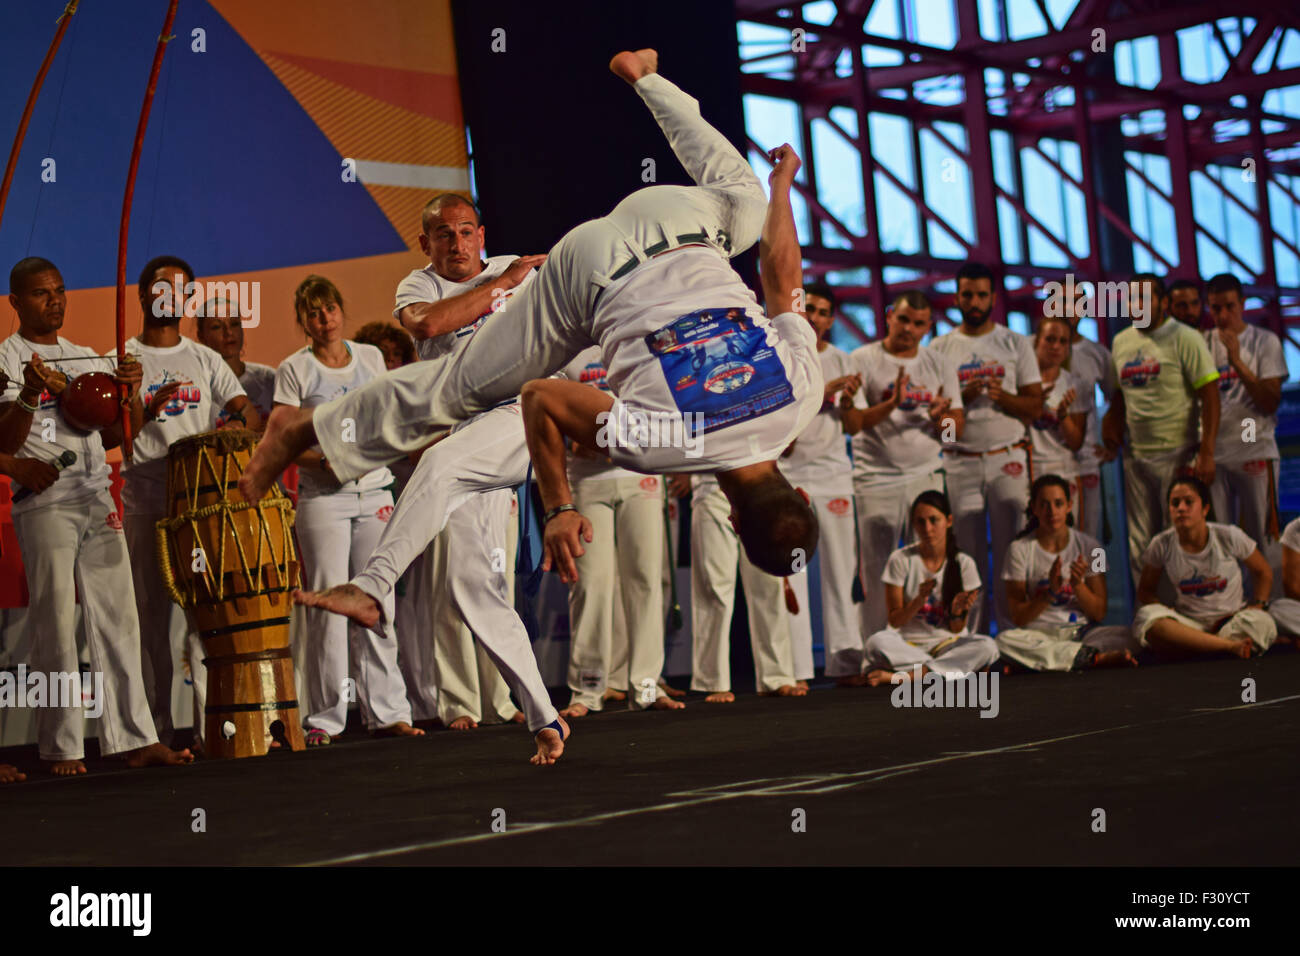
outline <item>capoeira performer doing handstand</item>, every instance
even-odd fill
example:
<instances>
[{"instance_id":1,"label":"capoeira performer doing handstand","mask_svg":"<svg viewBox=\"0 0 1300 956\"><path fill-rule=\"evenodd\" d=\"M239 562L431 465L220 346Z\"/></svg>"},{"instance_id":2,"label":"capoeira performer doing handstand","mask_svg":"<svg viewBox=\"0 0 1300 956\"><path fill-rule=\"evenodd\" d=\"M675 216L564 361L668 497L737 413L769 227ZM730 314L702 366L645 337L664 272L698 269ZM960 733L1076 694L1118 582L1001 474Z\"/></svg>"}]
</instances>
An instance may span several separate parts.
<instances>
[{"instance_id":1,"label":"capoeira performer doing handstand","mask_svg":"<svg viewBox=\"0 0 1300 956\"><path fill-rule=\"evenodd\" d=\"M753 563L771 574L791 574L812 556L817 540L816 514L775 467L780 453L810 422L821 402L822 378L812 330L803 318L788 311L769 319L726 260L762 237L763 285L770 307L793 304L802 268L788 195L800 160L787 145L775 151L770 205L748 163L698 112L698 102L655 73L656 52L619 53L609 64L646 102L697 187L655 186L634 192L607 217L576 226L554 247L536 280L490 320L433 379L419 362L310 412L277 409L239 487L256 500L291 458L318 441L340 478L356 475L427 444L432 433L523 392L530 447L548 516L546 567L556 566L567 583L576 575L573 561L591 527L570 503L562 449L565 435L633 470L651 473L686 471L715 472L733 507L738 533ZM556 371L590 344L600 344L614 396L571 382L532 381ZM653 447L644 423L674 419L682 448Z\"/></svg>"}]
</instances>

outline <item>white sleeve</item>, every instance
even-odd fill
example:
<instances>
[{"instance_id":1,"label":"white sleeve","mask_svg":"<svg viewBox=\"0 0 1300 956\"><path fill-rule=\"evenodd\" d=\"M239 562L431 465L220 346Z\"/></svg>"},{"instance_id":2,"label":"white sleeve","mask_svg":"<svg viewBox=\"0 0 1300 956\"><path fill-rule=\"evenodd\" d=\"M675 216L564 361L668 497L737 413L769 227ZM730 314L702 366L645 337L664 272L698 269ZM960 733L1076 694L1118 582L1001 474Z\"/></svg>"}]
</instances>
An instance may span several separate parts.
<instances>
[{"instance_id":1,"label":"white sleeve","mask_svg":"<svg viewBox=\"0 0 1300 956\"><path fill-rule=\"evenodd\" d=\"M246 396L246 392L231 368L219 354L210 350L206 353L202 353L202 357L207 365L212 384L213 402L219 408L223 408L235 397Z\"/></svg>"},{"instance_id":2,"label":"white sleeve","mask_svg":"<svg viewBox=\"0 0 1300 956\"><path fill-rule=\"evenodd\" d=\"M1029 553L1032 546L1032 539L1016 539L1011 542L1007 550L1002 578L1005 581L1025 581Z\"/></svg>"},{"instance_id":3,"label":"white sleeve","mask_svg":"<svg viewBox=\"0 0 1300 956\"><path fill-rule=\"evenodd\" d=\"M1077 394L1069 410L1069 414L1086 414L1094 409L1089 388L1083 384L1079 378L1071 373L1065 373L1070 376L1068 380L1069 388L1073 388Z\"/></svg>"},{"instance_id":4,"label":"white sleeve","mask_svg":"<svg viewBox=\"0 0 1300 956\"><path fill-rule=\"evenodd\" d=\"M0 371L9 379L0 395L0 400L7 402L13 402L17 400L22 388L22 371L21 364L18 360L17 350L6 344L0 351Z\"/></svg>"},{"instance_id":5,"label":"white sleeve","mask_svg":"<svg viewBox=\"0 0 1300 956\"><path fill-rule=\"evenodd\" d=\"M1288 377L1288 371L1285 362L1281 340L1274 334L1265 330L1265 334L1260 337L1260 345L1258 377L1265 379L1280 378L1285 382Z\"/></svg>"},{"instance_id":6,"label":"white sleeve","mask_svg":"<svg viewBox=\"0 0 1300 956\"><path fill-rule=\"evenodd\" d=\"M1142 554L1141 563L1143 567L1151 566L1163 568L1166 564L1165 551L1165 543L1171 539L1158 534L1148 545Z\"/></svg>"},{"instance_id":7,"label":"white sleeve","mask_svg":"<svg viewBox=\"0 0 1300 956\"><path fill-rule=\"evenodd\" d=\"M1227 528L1230 547L1233 556L1241 560L1248 558L1257 548L1257 544L1244 530L1237 526L1224 526Z\"/></svg>"},{"instance_id":8,"label":"white sleeve","mask_svg":"<svg viewBox=\"0 0 1300 956\"><path fill-rule=\"evenodd\" d=\"M891 553L886 563L881 579L883 583L902 587L905 583L906 577L906 566L907 552L903 549L898 549Z\"/></svg>"},{"instance_id":9,"label":"white sleeve","mask_svg":"<svg viewBox=\"0 0 1300 956\"><path fill-rule=\"evenodd\" d=\"M980 587L982 582L975 561L971 557L963 552L959 552L959 562L962 574L962 586L964 591L970 591Z\"/></svg>"},{"instance_id":10,"label":"white sleeve","mask_svg":"<svg viewBox=\"0 0 1300 956\"><path fill-rule=\"evenodd\" d=\"M1281 542L1283 546L1297 552L1300 552L1300 517L1289 522L1281 534Z\"/></svg>"},{"instance_id":11,"label":"white sleeve","mask_svg":"<svg viewBox=\"0 0 1300 956\"><path fill-rule=\"evenodd\" d=\"M1017 334L1017 355L1016 378L1018 386L1041 383L1041 375L1031 339L1027 336Z\"/></svg>"},{"instance_id":12,"label":"white sleeve","mask_svg":"<svg viewBox=\"0 0 1300 956\"><path fill-rule=\"evenodd\" d=\"M396 292L393 314L394 319L398 319L402 309L415 303L440 301L443 297L441 287L422 270L411 273L400 282Z\"/></svg>"},{"instance_id":13,"label":"white sleeve","mask_svg":"<svg viewBox=\"0 0 1300 956\"><path fill-rule=\"evenodd\" d=\"M301 407L301 386L293 362L285 359L279 366L276 372L273 403Z\"/></svg>"}]
</instances>

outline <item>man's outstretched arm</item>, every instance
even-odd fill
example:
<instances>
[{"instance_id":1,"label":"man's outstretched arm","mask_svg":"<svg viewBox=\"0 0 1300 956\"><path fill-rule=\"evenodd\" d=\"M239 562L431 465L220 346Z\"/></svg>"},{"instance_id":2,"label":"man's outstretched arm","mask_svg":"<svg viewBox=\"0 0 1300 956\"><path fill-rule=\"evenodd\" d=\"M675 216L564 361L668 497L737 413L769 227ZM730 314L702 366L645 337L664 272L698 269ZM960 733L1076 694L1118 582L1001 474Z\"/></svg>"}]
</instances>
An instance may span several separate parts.
<instances>
[{"instance_id":1,"label":"man's outstretched arm","mask_svg":"<svg viewBox=\"0 0 1300 956\"><path fill-rule=\"evenodd\" d=\"M769 178L770 196L760 242L760 270L766 310L770 316L796 311L796 291L802 287L802 259L790 199L792 184L802 162L792 148L786 143L770 153L774 166Z\"/></svg>"},{"instance_id":2,"label":"man's outstretched arm","mask_svg":"<svg viewBox=\"0 0 1300 956\"><path fill-rule=\"evenodd\" d=\"M612 408L614 401L612 396L587 384L556 379L539 379L527 383L521 393L526 439L545 513L561 506L573 504L567 477L564 441L566 437L587 448L606 454L596 438L603 427L596 417ZM561 512L546 523L543 530L544 555L542 565L543 570L555 569L566 584L578 580L575 558L586 553L581 541L592 541L591 523L575 510Z\"/></svg>"}]
</instances>

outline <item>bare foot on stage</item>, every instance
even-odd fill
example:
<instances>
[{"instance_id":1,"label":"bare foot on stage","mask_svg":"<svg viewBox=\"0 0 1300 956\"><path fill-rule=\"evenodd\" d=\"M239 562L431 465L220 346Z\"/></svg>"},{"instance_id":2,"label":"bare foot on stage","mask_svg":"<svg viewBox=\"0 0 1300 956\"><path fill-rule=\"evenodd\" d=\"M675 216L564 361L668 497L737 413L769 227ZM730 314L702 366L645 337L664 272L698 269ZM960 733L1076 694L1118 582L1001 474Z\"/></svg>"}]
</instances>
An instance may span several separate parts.
<instances>
[{"instance_id":1,"label":"bare foot on stage","mask_svg":"<svg viewBox=\"0 0 1300 956\"><path fill-rule=\"evenodd\" d=\"M657 72L658 56L657 51L646 48L634 52L624 51L612 57L608 67L619 77L632 84L646 75Z\"/></svg>"},{"instance_id":2,"label":"bare foot on stage","mask_svg":"<svg viewBox=\"0 0 1300 956\"><path fill-rule=\"evenodd\" d=\"M1093 668L1118 667L1135 667L1139 666L1138 662L1129 650L1117 650L1115 651L1100 652L1094 657Z\"/></svg>"},{"instance_id":3,"label":"bare foot on stage","mask_svg":"<svg viewBox=\"0 0 1300 956\"><path fill-rule=\"evenodd\" d=\"M70 776L87 773L84 763L80 760L63 760L61 761L43 761L46 765L49 773L56 776Z\"/></svg>"},{"instance_id":4,"label":"bare foot on stage","mask_svg":"<svg viewBox=\"0 0 1300 956\"><path fill-rule=\"evenodd\" d=\"M155 743L129 752L125 756L126 765L130 768L137 769L152 766L179 766L194 762L194 756L190 749L173 750L161 743Z\"/></svg>"},{"instance_id":5,"label":"bare foot on stage","mask_svg":"<svg viewBox=\"0 0 1300 956\"><path fill-rule=\"evenodd\" d=\"M478 723L468 716L462 716L454 719L447 725L448 729L459 731L473 729L477 729Z\"/></svg>"},{"instance_id":6,"label":"bare foot on stage","mask_svg":"<svg viewBox=\"0 0 1300 956\"><path fill-rule=\"evenodd\" d=\"M389 726L380 728L374 732L374 736L381 737L424 736L426 731L417 728L406 722L400 721Z\"/></svg>"},{"instance_id":7,"label":"bare foot on stage","mask_svg":"<svg viewBox=\"0 0 1300 956\"><path fill-rule=\"evenodd\" d=\"M564 751L564 743L569 737L571 733L570 727L561 716L558 720L563 730L563 736L551 727L544 728L536 734L537 753L530 758L530 762L536 765L550 765L556 763Z\"/></svg>"},{"instance_id":8,"label":"bare foot on stage","mask_svg":"<svg viewBox=\"0 0 1300 956\"><path fill-rule=\"evenodd\" d=\"M806 694L809 689L809 683L805 680L797 680L795 686L800 689Z\"/></svg>"},{"instance_id":9,"label":"bare foot on stage","mask_svg":"<svg viewBox=\"0 0 1300 956\"><path fill-rule=\"evenodd\" d=\"M0 784L26 781L26 775L19 771L17 767L7 764L0 764Z\"/></svg>"},{"instance_id":10,"label":"bare foot on stage","mask_svg":"<svg viewBox=\"0 0 1300 956\"><path fill-rule=\"evenodd\" d=\"M273 410L266 423L266 427L238 483L239 489L247 502L259 501L267 492L278 476L303 452L315 444L315 433L312 424L312 409L280 406Z\"/></svg>"},{"instance_id":11,"label":"bare foot on stage","mask_svg":"<svg viewBox=\"0 0 1300 956\"><path fill-rule=\"evenodd\" d=\"M1245 659L1249 659L1252 655L1254 649L1252 641L1248 638L1243 638L1237 641L1230 641L1231 646L1226 649L1229 654Z\"/></svg>"},{"instance_id":12,"label":"bare foot on stage","mask_svg":"<svg viewBox=\"0 0 1300 956\"><path fill-rule=\"evenodd\" d=\"M705 699L705 703L735 703L735 697L733 693L729 691L709 693Z\"/></svg>"},{"instance_id":13,"label":"bare foot on stage","mask_svg":"<svg viewBox=\"0 0 1300 956\"><path fill-rule=\"evenodd\" d=\"M892 683L895 672L883 669L875 669L868 672L866 676L866 681L868 685L873 687ZM902 676L902 680L911 680L911 675L910 671L899 672Z\"/></svg>"},{"instance_id":14,"label":"bare foot on stage","mask_svg":"<svg viewBox=\"0 0 1300 956\"><path fill-rule=\"evenodd\" d=\"M837 679L837 686L842 687L861 687L870 686L868 676L864 674L851 675L843 676Z\"/></svg>"},{"instance_id":15,"label":"bare foot on stage","mask_svg":"<svg viewBox=\"0 0 1300 956\"><path fill-rule=\"evenodd\" d=\"M626 701L627 697L626 691L607 689L602 693L602 701L608 702L609 701L622 702Z\"/></svg>"},{"instance_id":16,"label":"bare foot on stage","mask_svg":"<svg viewBox=\"0 0 1300 956\"><path fill-rule=\"evenodd\" d=\"M682 698L686 696L686 692L672 687L663 680L660 680L657 687L666 695L673 698Z\"/></svg>"},{"instance_id":17,"label":"bare foot on stage","mask_svg":"<svg viewBox=\"0 0 1300 956\"><path fill-rule=\"evenodd\" d=\"M562 717L580 718L590 714L590 709L586 706L580 703L575 702L559 712Z\"/></svg>"},{"instance_id":18,"label":"bare foot on stage","mask_svg":"<svg viewBox=\"0 0 1300 956\"><path fill-rule=\"evenodd\" d=\"M685 709L685 704L680 701L674 700L667 696L661 695L656 700L649 709L658 710L678 710Z\"/></svg>"},{"instance_id":19,"label":"bare foot on stage","mask_svg":"<svg viewBox=\"0 0 1300 956\"><path fill-rule=\"evenodd\" d=\"M510 718L510 722L514 724L526 724L527 720L526 716L522 711L518 711Z\"/></svg>"},{"instance_id":20,"label":"bare foot on stage","mask_svg":"<svg viewBox=\"0 0 1300 956\"><path fill-rule=\"evenodd\" d=\"M801 688L796 684L792 685L782 685L775 690L760 692L760 696L767 697L799 697L806 696L807 692L806 687Z\"/></svg>"},{"instance_id":21,"label":"bare foot on stage","mask_svg":"<svg viewBox=\"0 0 1300 956\"><path fill-rule=\"evenodd\" d=\"M299 590L293 591L293 599L296 604L312 607L318 607L346 617L365 627L370 628L377 626L380 620L380 603L353 584L342 584L324 590L312 592Z\"/></svg>"}]
</instances>

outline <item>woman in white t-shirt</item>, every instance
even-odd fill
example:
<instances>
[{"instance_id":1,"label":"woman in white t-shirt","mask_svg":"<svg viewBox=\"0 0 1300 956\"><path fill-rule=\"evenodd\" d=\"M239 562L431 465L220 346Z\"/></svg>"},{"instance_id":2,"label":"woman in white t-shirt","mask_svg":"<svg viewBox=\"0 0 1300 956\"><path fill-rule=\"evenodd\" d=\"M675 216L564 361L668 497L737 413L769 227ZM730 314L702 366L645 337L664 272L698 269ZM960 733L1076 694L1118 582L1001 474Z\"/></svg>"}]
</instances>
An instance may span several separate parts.
<instances>
[{"instance_id":1,"label":"woman in white t-shirt","mask_svg":"<svg viewBox=\"0 0 1300 956\"><path fill-rule=\"evenodd\" d=\"M869 636L865 646L866 683L872 686L891 683L896 672L908 680L929 671L962 676L992 665L998 657L997 646L991 637L970 633L968 617L975 607L981 583L974 559L957 549L950 503L942 492L931 490L917 495L909 514L916 542L891 553L882 576L890 626Z\"/></svg>"},{"instance_id":2,"label":"woman in white t-shirt","mask_svg":"<svg viewBox=\"0 0 1300 956\"><path fill-rule=\"evenodd\" d=\"M1072 510L1072 482L1057 474L1040 475L1031 486L1027 527L1011 544L1003 564L1003 582L1014 628L998 633L996 641L1002 656L1033 670L1066 671L1105 666L1137 666L1133 651L1137 649L1128 627L1100 625L1107 611L1105 551L1097 540L1074 529Z\"/></svg>"},{"instance_id":3,"label":"woman in white t-shirt","mask_svg":"<svg viewBox=\"0 0 1300 956\"><path fill-rule=\"evenodd\" d=\"M1212 508L1209 488L1197 478L1186 476L1174 479L1167 494L1171 527L1155 536L1142 556L1143 568L1138 589L1139 608L1133 627L1138 641L1165 655L1183 657L1227 652L1243 658L1266 651L1276 637L1277 627L1268 610L1273 571L1252 540L1241 528L1207 521ZM1157 592L1162 574L1167 575L1177 593L1174 609L1160 603ZM1241 562L1253 573L1254 598L1247 604L1244 599Z\"/></svg>"},{"instance_id":4,"label":"woman in white t-shirt","mask_svg":"<svg viewBox=\"0 0 1300 956\"><path fill-rule=\"evenodd\" d=\"M367 729L393 735L422 735L424 731L411 727L411 711L399 665L393 625L395 614L392 595L385 598L382 636L321 608L303 608L304 627L298 630L306 675L304 725L309 746L325 745L345 727L349 701L357 700ZM304 586L309 590L323 589L358 572L374 549L393 508L391 473L384 467L340 485L318 447L299 455L299 497L295 526L303 555ZM342 331L345 320L341 295L332 282L320 276L308 276L295 291L295 313L311 344L282 361L276 375L275 406L311 408L349 392L386 373L383 353L374 346L345 340ZM355 695L349 689L349 648L354 661Z\"/></svg>"},{"instance_id":5,"label":"woman in white t-shirt","mask_svg":"<svg viewBox=\"0 0 1300 956\"><path fill-rule=\"evenodd\" d=\"M1079 493L1078 479L1079 471L1076 453L1085 440L1088 408L1083 384L1065 367L1070 355L1071 328L1067 319L1044 316L1038 323L1035 338L1035 352L1041 376L1044 400L1042 413L1030 425L1029 431L1032 444L1032 472L1034 476L1056 474L1071 484L1071 499L1075 525L1081 524L1078 509L1082 497Z\"/></svg>"}]
</instances>

